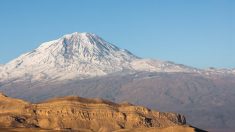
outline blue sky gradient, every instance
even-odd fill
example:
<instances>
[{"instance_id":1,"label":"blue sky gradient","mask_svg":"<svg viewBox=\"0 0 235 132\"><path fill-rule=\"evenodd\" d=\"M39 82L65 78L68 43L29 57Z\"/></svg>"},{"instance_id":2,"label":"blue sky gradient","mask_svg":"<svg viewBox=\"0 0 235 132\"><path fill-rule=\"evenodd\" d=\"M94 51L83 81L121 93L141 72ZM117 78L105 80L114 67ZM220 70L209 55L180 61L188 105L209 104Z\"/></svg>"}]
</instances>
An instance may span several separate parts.
<instances>
[{"instance_id":1,"label":"blue sky gradient","mask_svg":"<svg viewBox=\"0 0 235 132\"><path fill-rule=\"evenodd\" d=\"M26 0L0 0L0 63L5 63L25 52L30 51L39 46L40 43L58 38L65 34L76 32L91 32L96 34L108 41L122 48L127 49L133 53L141 57L173 61L179 63L200 68L214 67L223 68L231 68L235 67L235 1L231 0L115 0L42 0L38 1Z\"/></svg>"}]
</instances>

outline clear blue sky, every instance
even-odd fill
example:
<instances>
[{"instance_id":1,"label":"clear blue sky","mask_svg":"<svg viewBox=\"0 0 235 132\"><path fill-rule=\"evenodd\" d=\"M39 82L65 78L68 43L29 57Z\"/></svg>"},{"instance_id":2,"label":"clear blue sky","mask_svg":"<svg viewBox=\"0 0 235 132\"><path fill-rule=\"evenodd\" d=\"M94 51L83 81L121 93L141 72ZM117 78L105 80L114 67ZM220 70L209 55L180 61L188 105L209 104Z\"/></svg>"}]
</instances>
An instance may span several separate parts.
<instances>
[{"instance_id":1,"label":"clear blue sky","mask_svg":"<svg viewBox=\"0 0 235 132\"><path fill-rule=\"evenodd\" d=\"M18 56L39 46L40 43L58 38L64 34L71 33L76 31L81 32L90 32L95 33L102 37L106 40L120 47L128 50L141 57L152 58L172 61L179 63L201 68L212 67L224 67L228 68L235 67L235 0L37 0L0 0L0 63L5 63Z\"/></svg>"}]
</instances>

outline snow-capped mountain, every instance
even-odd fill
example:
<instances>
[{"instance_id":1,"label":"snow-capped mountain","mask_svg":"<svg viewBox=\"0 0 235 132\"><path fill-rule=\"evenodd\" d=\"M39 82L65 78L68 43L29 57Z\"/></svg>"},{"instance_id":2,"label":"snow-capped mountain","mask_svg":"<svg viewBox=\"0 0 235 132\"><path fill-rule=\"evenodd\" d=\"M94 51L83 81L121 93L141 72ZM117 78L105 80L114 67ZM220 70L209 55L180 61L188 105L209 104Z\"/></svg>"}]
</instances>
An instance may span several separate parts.
<instances>
[{"instance_id":1,"label":"snow-capped mountain","mask_svg":"<svg viewBox=\"0 0 235 132\"><path fill-rule=\"evenodd\" d=\"M230 74L234 75L235 71L234 69L222 68L217 69L219 68L217 68L211 67L206 69L202 72L206 75L216 75L214 74L219 75L226 75L224 74L229 75L227 74L232 75Z\"/></svg>"},{"instance_id":2,"label":"snow-capped mountain","mask_svg":"<svg viewBox=\"0 0 235 132\"><path fill-rule=\"evenodd\" d=\"M235 74L235 69L218 69L214 68L204 69L199 69L167 61L154 60L150 59L143 59L134 55L127 50L123 50L112 44L111 44L94 34L88 33L79 33L75 33L69 34L55 40L41 44L39 47L32 51L24 54L6 64L0 66L0 90L10 96L25 99L29 101L37 102L58 96L77 95L90 98L99 97L117 102L127 101L136 104L141 104L156 109L177 111L186 115L193 115L194 118L189 118L195 125L207 128L212 128L216 125L222 128L230 127L233 128L235 114L226 114L229 113L234 113Z\"/></svg>"},{"instance_id":3,"label":"snow-capped mountain","mask_svg":"<svg viewBox=\"0 0 235 132\"><path fill-rule=\"evenodd\" d=\"M84 78L106 75L106 74L124 71L126 72L131 71L139 71L162 72L201 72L201 70L194 68L169 62L147 59L142 59L134 55L128 51L121 49L114 45L109 43L98 36L94 34L88 33L80 33L76 32L71 34L65 35L58 39L41 44L38 48L30 52L24 54L6 64L0 68L0 76L1 80L10 80L20 78L25 79L29 78L33 80L54 79L59 80L63 79Z\"/></svg>"},{"instance_id":4,"label":"snow-capped mountain","mask_svg":"<svg viewBox=\"0 0 235 132\"><path fill-rule=\"evenodd\" d=\"M75 32L75 33L63 36L62 38L41 44L39 47L31 52L24 54L8 63L4 67L4 73L3 78L15 78L19 77L30 76L36 79L45 78L61 78L65 79L77 77L103 75L114 72L123 70L125 68L130 68L129 63L138 58L126 50L122 50L115 46L105 41L101 38L96 35L88 33L79 33Z\"/></svg>"},{"instance_id":5,"label":"snow-capped mountain","mask_svg":"<svg viewBox=\"0 0 235 132\"><path fill-rule=\"evenodd\" d=\"M3 66L4 65L0 64L0 73L2 70Z\"/></svg>"}]
</instances>

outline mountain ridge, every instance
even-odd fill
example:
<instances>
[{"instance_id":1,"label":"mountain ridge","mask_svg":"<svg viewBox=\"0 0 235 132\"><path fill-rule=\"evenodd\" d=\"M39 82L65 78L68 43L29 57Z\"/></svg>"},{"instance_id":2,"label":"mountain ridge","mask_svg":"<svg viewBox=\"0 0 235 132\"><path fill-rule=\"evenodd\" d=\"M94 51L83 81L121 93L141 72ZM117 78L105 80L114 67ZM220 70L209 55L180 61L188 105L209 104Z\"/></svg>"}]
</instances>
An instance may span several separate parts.
<instances>
[{"instance_id":1,"label":"mountain ridge","mask_svg":"<svg viewBox=\"0 0 235 132\"><path fill-rule=\"evenodd\" d=\"M65 130L67 129L72 130L103 131L113 131L117 130L126 131L129 129L133 129L140 128L143 130L150 130L149 128L156 130L160 128L164 128L173 127L177 130L178 127L184 130L192 129L189 131L194 131L193 127L186 124L186 120L184 116L179 114L175 113L158 112L144 107L126 104L117 104L106 100L98 99L88 99L74 96L54 98L54 99L35 104L29 103L19 99L11 98L7 96L0 92L0 99L1 103L0 110L0 128L39 128L53 130Z\"/></svg>"},{"instance_id":2,"label":"mountain ridge","mask_svg":"<svg viewBox=\"0 0 235 132\"><path fill-rule=\"evenodd\" d=\"M218 69L214 68L206 69L201 69L190 67L172 62L148 59L139 58L124 50L118 49L114 47L109 50L102 48L109 53L103 55L97 56L100 52L93 44L100 44L99 40L95 41L85 36L83 45L89 45L94 47L94 53L92 48L86 52L81 51L89 56L95 53L94 57L99 59L92 61L88 57L81 61L85 57L80 57L78 42L75 34L73 34L48 42L40 47L40 50L36 50L27 53L0 68L0 90L10 96L23 99L32 102L36 102L51 98L58 96L62 96L73 95L88 98L102 98L110 100L116 103L126 101L136 104L158 109L165 111L169 110L187 115L189 121L202 128L217 129L235 129L233 124L235 123L234 105L235 81L235 69Z\"/></svg>"},{"instance_id":3,"label":"mountain ridge","mask_svg":"<svg viewBox=\"0 0 235 132\"><path fill-rule=\"evenodd\" d=\"M0 77L4 79L13 80L19 78L32 78L32 80L45 80L52 79L60 80L78 78L86 78L105 75L112 73L123 71L127 72L140 71L179 72L201 72L201 70L194 68L165 61L160 61L148 59L143 59L134 55L130 52L126 50L118 48L118 47L104 40L100 37L94 34L88 33L82 33L74 32L74 33L65 35L58 39L41 44L39 47L32 51L24 54L6 64L1 68Z\"/></svg>"}]
</instances>

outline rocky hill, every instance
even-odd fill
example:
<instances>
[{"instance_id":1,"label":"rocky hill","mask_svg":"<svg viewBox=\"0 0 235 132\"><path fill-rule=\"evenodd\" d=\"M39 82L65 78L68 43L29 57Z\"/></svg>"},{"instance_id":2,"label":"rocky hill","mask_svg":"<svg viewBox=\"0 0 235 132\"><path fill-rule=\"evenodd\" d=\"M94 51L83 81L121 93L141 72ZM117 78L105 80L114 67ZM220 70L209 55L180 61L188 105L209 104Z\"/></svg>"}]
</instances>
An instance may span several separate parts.
<instances>
[{"instance_id":1,"label":"rocky hill","mask_svg":"<svg viewBox=\"0 0 235 132\"><path fill-rule=\"evenodd\" d=\"M57 98L45 101L40 103L34 104L21 100L8 97L3 94L0 94L0 128L36 128L58 130L73 130L96 131L113 131L117 130L122 131L140 131L144 129L151 131L154 129L166 129L169 127L185 130L194 130L194 128L190 128L186 123L186 120L184 116L179 114L173 113L157 112L141 106L136 106L128 103L124 103L118 104L104 100L100 99L89 99L72 96Z\"/></svg>"},{"instance_id":2,"label":"rocky hill","mask_svg":"<svg viewBox=\"0 0 235 132\"><path fill-rule=\"evenodd\" d=\"M77 32L65 35L57 39L43 43L37 48L18 57L3 65L0 64L0 91L12 97L23 99L32 102L37 102L59 96L64 96L73 95L88 98L103 98L118 103L123 101L127 101L135 104L144 106L162 111L171 111L184 114L193 125L206 129L228 129L235 130L235 116L234 112L235 98L235 69L217 69L212 67L207 69L200 69L172 62L141 58L124 49L122 49L106 41L97 35L90 33L82 33Z\"/></svg>"}]
</instances>

